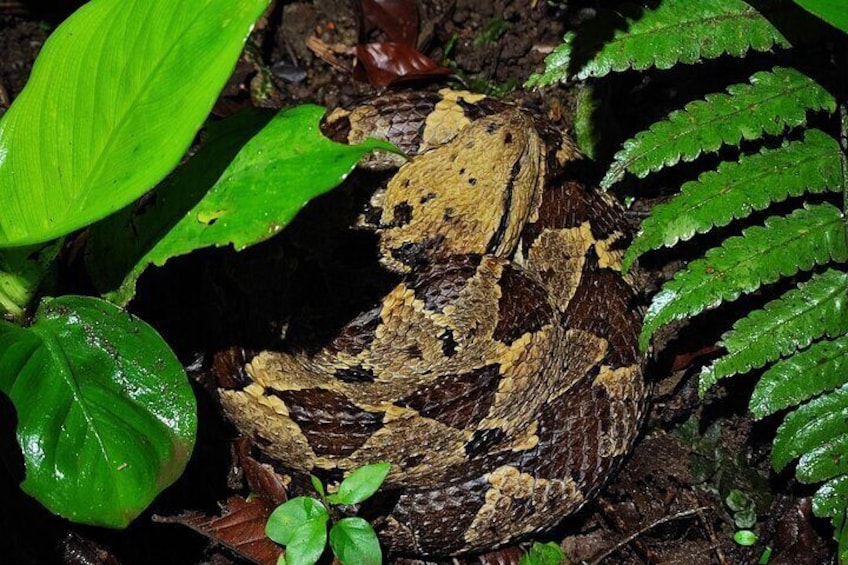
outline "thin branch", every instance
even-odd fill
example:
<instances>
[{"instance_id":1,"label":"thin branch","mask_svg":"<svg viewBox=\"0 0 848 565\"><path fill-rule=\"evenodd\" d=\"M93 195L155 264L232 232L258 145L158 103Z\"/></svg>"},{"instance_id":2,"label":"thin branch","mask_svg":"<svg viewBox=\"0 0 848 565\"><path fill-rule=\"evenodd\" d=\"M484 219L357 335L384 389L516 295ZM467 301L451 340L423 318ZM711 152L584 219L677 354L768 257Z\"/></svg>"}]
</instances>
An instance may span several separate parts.
<instances>
[{"instance_id":1,"label":"thin branch","mask_svg":"<svg viewBox=\"0 0 848 565\"><path fill-rule=\"evenodd\" d=\"M590 565L599 565L605 559L617 551L648 531L662 524L672 521L692 516L710 508L709 506L702 506L697 508L684 511L661 518L645 527L632 534L609 549L590 563Z\"/></svg>"}]
</instances>

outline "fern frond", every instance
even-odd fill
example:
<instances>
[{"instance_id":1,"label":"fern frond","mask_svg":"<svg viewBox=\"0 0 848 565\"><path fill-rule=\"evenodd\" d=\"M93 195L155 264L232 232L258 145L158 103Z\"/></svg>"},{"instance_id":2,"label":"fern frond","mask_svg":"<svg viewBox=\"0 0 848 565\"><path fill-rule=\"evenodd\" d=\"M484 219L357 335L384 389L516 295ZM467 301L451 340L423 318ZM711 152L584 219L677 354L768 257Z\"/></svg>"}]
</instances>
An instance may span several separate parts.
<instances>
[{"instance_id":1,"label":"fern frond","mask_svg":"<svg viewBox=\"0 0 848 565\"><path fill-rule=\"evenodd\" d=\"M814 343L810 348L777 363L762 375L753 392L749 407L754 416L759 419L783 409L792 406L842 385L848 382L848 335L843 335L835 340L824 340Z\"/></svg>"},{"instance_id":2,"label":"fern frond","mask_svg":"<svg viewBox=\"0 0 848 565\"><path fill-rule=\"evenodd\" d=\"M604 76L610 72L632 69L641 70L653 67L665 70L679 63L689 64L726 55L741 57L750 50L767 51L776 46L790 48L790 43L762 14L742 0L702 0L696 3L682 0L666 0L653 10L646 10L640 6L631 4L623 6L616 21L611 18L602 18L588 24L581 29L581 39L590 38L581 45L574 33L567 34L562 44L546 58L546 68L543 73L531 76L527 83L528 87L545 86L569 80ZM573 75L572 60L582 65ZM606 39L615 30L611 40Z\"/></svg>"},{"instance_id":3,"label":"fern frond","mask_svg":"<svg viewBox=\"0 0 848 565\"><path fill-rule=\"evenodd\" d=\"M848 431L839 436L831 437L823 444L809 451L800 457L796 472L796 477L799 481L809 484L824 481L848 473Z\"/></svg>"},{"instance_id":4,"label":"fern frond","mask_svg":"<svg viewBox=\"0 0 848 565\"><path fill-rule=\"evenodd\" d=\"M646 314L639 345L645 350L653 333L660 327L672 321L687 318L777 280L782 276L790 276L801 270L810 270L814 264L823 264L831 260L844 261L848 258L848 244L843 213L830 204L806 205L785 217L772 217L767 219L764 226L755 226L744 230L742 236L727 238L720 247L710 249L703 258L692 262L687 269L678 272L654 298Z\"/></svg>"},{"instance_id":5,"label":"fern frond","mask_svg":"<svg viewBox=\"0 0 848 565\"><path fill-rule=\"evenodd\" d=\"M779 472L791 461L807 453L848 432L848 385L844 385L834 391L814 399L788 414L784 421L778 429L772 452L772 466Z\"/></svg>"},{"instance_id":6,"label":"fern frond","mask_svg":"<svg viewBox=\"0 0 848 565\"><path fill-rule=\"evenodd\" d=\"M698 180L685 183L681 188L681 192L668 202L656 205L625 254L622 267L627 271L635 259L649 250L673 246L679 241L689 240L697 233L705 233L714 227L721 227L767 207L772 203L807 192L840 191L842 187L842 152L837 141L819 130L809 130L802 141L794 141L778 149L764 150L758 154L740 157L739 162L722 162L717 170L703 173Z\"/></svg>"},{"instance_id":7,"label":"fern frond","mask_svg":"<svg viewBox=\"0 0 848 565\"><path fill-rule=\"evenodd\" d=\"M735 323L732 330L722 336L722 344L728 353L701 370L699 389L702 394L721 379L759 367L809 345L813 340L823 336L836 337L848 331L848 274L831 269L820 275L814 275L810 280L787 292L779 298L766 304L763 309L754 311ZM795 260L788 251L787 261Z\"/></svg>"},{"instance_id":8,"label":"fern frond","mask_svg":"<svg viewBox=\"0 0 848 565\"><path fill-rule=\"evenodd\" d=\"M765 133L775 135L783 132L785 128L805 124L807 112L819 110L835 111L835 100L823 87L796 69L776 67L770 72L760 72L753 75L749 83L732 85L727 88L727 92L708 95L705 99L687 104L684 109L672 112L666 120L655 123L647 130L641 132L624 143L624 148L614 156L614 162L600 184L605 189L622 179L627 171L641 178L666 166L674 165L681 160L692 161L704 152L715 152L723 145L737 145L743 139L757 139Z\"/></svg>"}]
</instances>

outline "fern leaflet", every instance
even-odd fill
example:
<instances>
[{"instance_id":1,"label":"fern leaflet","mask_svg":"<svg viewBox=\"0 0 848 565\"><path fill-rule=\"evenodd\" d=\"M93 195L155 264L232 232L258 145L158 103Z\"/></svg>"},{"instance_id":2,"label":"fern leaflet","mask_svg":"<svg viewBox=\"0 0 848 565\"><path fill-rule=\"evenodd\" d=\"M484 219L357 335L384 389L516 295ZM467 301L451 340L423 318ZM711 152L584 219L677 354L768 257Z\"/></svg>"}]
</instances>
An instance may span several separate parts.
<instances>
[{"instance_id":1,"label":"fern leaflet","mask_svg":"<svg viewBox=\"0 0 848 565\"><path fill-rule=\"evenodd\" d=\"M829 438L825 443L805 453L799 460L796 472L796 478L800 481L808 484L827 480L848 473L848 447L848 427L842 435Z\"/></svg>"},{"instance_id":2,"label":"fern leaflet","mask_svg":"<svg viewBox=\"0 0 848 565\"><path fill-rule=\"evenodd\" d=\"M835 340L823 340L813 344L810 348L777 363L762 375L753 392L749 408L758 419L833 389L848 382L848 335L843 335Z\"/></svg>"},{"instance_id":3,"label":"fern leaflet","mask_svg":"<svg viewBox=\"0 0 848 565\"><path fill-rule=\"evenodd\" d=\"M763 309L754 311L735 323L732 330L722 336L722 342L728 353L701 371L699 388L702 394L720 379L757 368L808 345L814 340L824 335L834 337L848 331L848 274L831 269L820 275L815 275L808 281L766 305Z\"/></svg>"},{"instance_id":4,"label":"fern leaflet","mask_svg":"<svg viewBox=\"0 0 848 565\"><path fill-rule=\"evenodd\" d=\"M835 110L835 100L823 87L802 73L792 68L775 67L772 72L760 72L753 75L748 84L736 84L727 88L728 93L709 94L705 99L687 104L684 109L672 112L666 120L658 122L624 143L624 148L614 156L614 161L601 183L601 188L608 188L623 178L627 171L641 178L666 166L674 165L681 160L692 161L703 152L716 152L723 144L736 145L743 139L757 139L765 133L774 135L782 133L786 127L795 127L805 123L807 111L826 110L831 113Z\"/></svg>"},{"instance_id":5,"label":"fern leaflet","mask_svg":"<svg viewBox=\"0 0 848 565\"><path fill-rule=\"evenodd\" d=\"M817 492L813 500L813 510L816 516L832 518L836 518L844 514L848 505L848 476L843 476L825 483Z\"/></svg>"},{"instance_id":6,"label":"fern leaflet","mask_svg":"<svg viewBox=\"0 0 848 565\"><path fill-rule=\"evenodd\" d=\"M698 233L705 233L714 227L722 227L734 220L744 218L756 210L763 210L772 203L807 192L840 191L842 187L842 151L835 139L818 130L809 130L802 141L791 142L778 149L764 150L758 154L740 157L739 162L722 162L717 170L702 174L698 180L685 183L681 188L681 192L670 201L654 206L649 217L644 221L638 234L628 249L623 261L623 269L628 270L633 261L648 250L672 246L681 240L686 241Z\"/></svg>"},{"instance_id":7,"label":"fern leaflet","mask_svg":"<svg viewBox=\"0 0 848 565\"><path fill-rule=\"evenodd\" d=\"M789 47L790 43L762 14L742 0L704 0L694 3L683 0L668 0L661 3L653 10L646 10L641 6L631 4L620 7L620 17L609 14L584 26L579 37L572 32L566 35L562 44L546 58L546 68L543 73L531 76L526 87L545 86L575 78L601 77L611 72L632 69L642 70L652 67L667 69L679 63L689 64L725 55L742 56L750 50L767 51L776 46ZM581 67L574 72L573 63ZM612 40L607 39L614 29ZM587 36L590 41L581 43Z\"/></svg>"},{"instance_id":8,"label":"fern leaflet","mask_svg":"<svg viewBox=\"0 0 848 565\"><path fill-rule=\"evenodd\" d=\"M772 452L772 465L778 471L782 470L791 461L848 432L848 383L832 392L812 400L790 413L778 429Z\"/></svg>"},{"instance_id":9,"label":"fern leaflet","mask_svg":"<svg viewBox=\"0 0 848 565\"><path fill-rule=\"evenodd\" d=\"M654 331L667 323L692 316L777 280L831 260L844 261L848 258L848 245L843 214L831 204L806 205L785 217L772 217L767 219L764 226L756 226L743 230L742 236L727 238L720 247L710 249L703 258L692 262L687 269L678 272L654 298L646 314L639 344L645 350Z\"/></svg>"}]
</instances>

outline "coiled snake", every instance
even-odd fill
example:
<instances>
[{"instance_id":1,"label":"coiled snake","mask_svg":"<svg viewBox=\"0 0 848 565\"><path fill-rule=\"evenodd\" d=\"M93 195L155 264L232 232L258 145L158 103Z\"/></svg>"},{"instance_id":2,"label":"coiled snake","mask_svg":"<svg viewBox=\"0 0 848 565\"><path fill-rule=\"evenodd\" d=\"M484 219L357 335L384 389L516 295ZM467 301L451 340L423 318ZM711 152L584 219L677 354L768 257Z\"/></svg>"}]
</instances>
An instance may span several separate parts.
<instances>
[{"instance_id":1,"label":"coiled snake","mask_svg":"<svg viewBox=\"0 0 848 565\"><path fill-rule=\"evenodd\" d=\"M552 526L587 502L616 468L633 443L647 403L642 358L638 352L639 315L633 304L634 292L619 268L624 241L622 213L614 201L567 178L567 165L579 156L569 140L540 118L523 109L466 92L444 91L438 94L405 92L386 95L327 116L323 128L333 138L355 142L369 135L390 140L413 156L373 198L363 221L378 231L381 263L407 276L375 306L356 317L318 354L263 351L246 364L245 379L219 392L227 416L269 456L298 473L345 472L374 461L390 461L393 466L372 513L382 545L395 552L422 555L452 555L491 548Z\"/></svg>"}]
</instances>

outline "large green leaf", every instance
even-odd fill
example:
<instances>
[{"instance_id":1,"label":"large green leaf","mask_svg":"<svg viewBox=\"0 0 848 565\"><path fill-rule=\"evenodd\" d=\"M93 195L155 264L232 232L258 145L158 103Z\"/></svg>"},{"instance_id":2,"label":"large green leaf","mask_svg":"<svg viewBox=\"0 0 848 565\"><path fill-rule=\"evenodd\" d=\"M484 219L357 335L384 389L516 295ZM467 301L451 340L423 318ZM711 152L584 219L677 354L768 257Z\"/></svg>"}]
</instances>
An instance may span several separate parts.
<instances>
[{"instance_id":1,"label":"large green leaf","mask_svg":"<svg viewBox=\"0 0 848 565\"><path fill-rule=\"evenodd\" d=\"M846 6L845 0L795 0L795 2L810 12L821 18L825 21L844 32L848 34L848 6Z\"/></svg>"},{"instance_id":2,"label":"large green leaf","mask_svg":"<svg viewBox=\"0 0 848 565\"><path fill-rule=\"evenodd\" d=\"M767 219L764 226L753 226L743 231L743 235L726 239L721 246L708 250L704 258L691 262L686 269L677 272L672 280L666 283L661 291L655 295L645 317L639 344L645 350L652 335L656 329L670 322L686 318L755 290L763 285L775 282L782 276L790 276L801 270L810 270L814 265L823 264L831 260L844 261L848 258L845 218L839 210L830 204L807 205L785 217L772 217Z\"/></svg>"},{"instance_id":3,"label":"large green leaf","mask_svg":"<svg viewBox=\"0 0 848 565\"><path fill-rule=\"evenodd\" d=\"M196 403L182 366L160 336L150 326L105 301L87 297L67 296L43 301L32 325L26 329L0 321L0 390L10 398L17 412L17 437L24 454L26 477L21 487L53 512L79 522L112 527L124 527L182 473L193 447L196 428Z\"/></svg>"},{"instance_id":4,"label":"large green leaf","mask_svg":"<svg viewBox=\"0 0 848 565\"><path fill-rule=\"evenodd\" d=\"M614 161L601 183L601 188L607 188L622 179L627 171L642 179L653 171L677 164L680 160L692 161L702 153L716 152L724 145L738 145L740 141L760 138L764 134L778 135L788 127L795 127L806 123L807 111L825 110L832 113L836 106L834 98L820 85L796 69L776 67L772 72L760 72L753 75L748 84L736 84L728 87L727 92L708 95L704 99L687 104L684 109L672 112L666 120L660 121L625 142L623 149L614 156Z\"/></svg>"},{"instance_id":5,"label":"large green leaf","mask_svg":"<svg viewBox=\"0 0 848 565\"><path fill-rule=\"evenodd\" d=\"M41 52L26 87L0 122L0 202L4 202L0 225L0 246L16 246L49 240L78 229L121 208L154 186L180 161L231 72L253 24L270 0L197 0L189 3L170 0L91 0L54 31Z\"/></svg>"},{"instance_id":6,"label":"large green leaf","mask_svg":"<svg viewBox=\"0 0 848 565\"><path fill-rule=\"evenodd\" d=\"M626 252L622 267L627 270L634 260L646 251L664 246L671 247L679 241L686 241L698 233L705 233L715 226L725 226L734 220L745 217L756 211L763 210L773 203L807 192L840 191L842 187L842 151L837 141L819 130L809 130L803 139L788 143L778 149L766 149L757 154L740 157L739 162L722 162L717 170L704 173L697 180L684 183L679 194L670 201L656 205L642 225L637 236Z\"/></svg>"},{"instance_id":7,"label":"large green leaf","mask_svg":"<svg viewBox=\"0 0 848 565\"><path fill-rule=\"evenodd\" d=\"M100 222L92 229L87 256L89 269L97 285L111 301L124 304L133 297L136 280L150 264L160 266L170 259L203 247L233 245L237 250L269 238L279 232L309 200L338 185L350 172L361 157L373 149L397 150L389 143L372 140L353 146L333 142L321 134L318 125L324 110L319 106L305 105L282 111L275 115L260 111L247 111L209 127L205 141L197 154L170 177L137 208L128 208Z\"/></svg>"},{"instance_id":8,"label":"large green leaf","mask_svg":"<svg viewBox=\"0 0 848 565\"><path fill-rule=\"evenodd\" d=\"M742 0L665 0L650 11L636 4L626 4L617 8L615 14L605 14L581 27L578 34L571 32L566 35L563 43L546 58L546 69L542 74L532 75L526 86L544 86L568 80L603 76L611 72L632 69L641 70L653 67L665 70L679 63L689 64L723 55L743 56L751 49L758 51L768 51L776 46L789 47L790 43L770 21L756 9Z\"/></svg>"}]
</instances>

